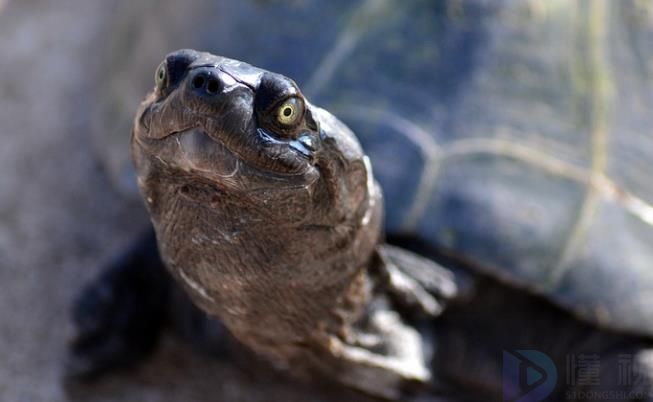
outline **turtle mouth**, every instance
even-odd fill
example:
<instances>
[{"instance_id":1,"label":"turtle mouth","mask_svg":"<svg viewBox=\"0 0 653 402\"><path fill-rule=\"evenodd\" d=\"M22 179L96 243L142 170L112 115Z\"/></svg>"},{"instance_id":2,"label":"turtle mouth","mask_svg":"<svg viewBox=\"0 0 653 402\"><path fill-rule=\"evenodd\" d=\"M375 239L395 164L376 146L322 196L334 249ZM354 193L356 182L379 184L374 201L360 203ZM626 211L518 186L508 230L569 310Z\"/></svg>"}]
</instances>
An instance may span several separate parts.
<instances>
[{"instance_id":1,"label":"turtle mouth","mask_svg":"<svg viewBox=\"0 0 653 402\"><path fill-rule=\"evenodd\" d=\"M235 190L259 190L263 188L277 187L281 185L285 187L300 186L304 187L317 179L317 170L311 159L306 153L305 149L298 150L292 149L292 145L285 143L267 143L252 155L252 152L240 152L229 147L223 142L214 138L201 128L197 127L171 134L162 140L165 144L161 144L167 151L156 155L161 159L187 173L200 176L211 181ZM288 156L289 151L292 155Z\"/></svg>"},{"instance_id":2,"label":"turtle mouth","mask_svg":"<svg viewBox=\"0 0 653 402\"><path fill-rule=\"evenodd\" d=\"M241 159L233 152L221 143L212 139L201 128L195 128L172 134L170 137L175 141L178 151L177 163L178 167L185 171L199 172L222 181L235 177L240 169Z\"/></svg>"}]
</instances>

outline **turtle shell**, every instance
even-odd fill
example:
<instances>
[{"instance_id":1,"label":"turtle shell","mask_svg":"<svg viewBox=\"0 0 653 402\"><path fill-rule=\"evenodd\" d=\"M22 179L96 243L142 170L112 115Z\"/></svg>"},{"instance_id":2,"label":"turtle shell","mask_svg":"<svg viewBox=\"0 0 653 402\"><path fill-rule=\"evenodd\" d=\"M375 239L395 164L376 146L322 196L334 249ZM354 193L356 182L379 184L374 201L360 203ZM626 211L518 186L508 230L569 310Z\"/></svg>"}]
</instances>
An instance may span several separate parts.
<instances>
[{"instance_id":1,"label":"turtle shell","mask_svg":"<svg viewBox=\"0 0 653 402\"><path fill-rule=\"evenodd\" d=\"M386 199L386 232L413 236L485 273L542 295L583 318L611 328L653 335L653 134L653 95L651 61L653 55L650 11L637 2L525 2L368 0L364 1L272 1L212 2L195 0L185 3L183 11L168 0L151 3L151 10L124 1L111 28L113 44L107 60L130 60L130 70L115 72L97 88L106 100L98 118L98 137L111 167L127 166L126 134L137 102L152 82L149 78L164 53L179 47L193 47L238 59L292 77L311 101L331 111L355 130L368 154Z\"/></svg>"}]
</instances>

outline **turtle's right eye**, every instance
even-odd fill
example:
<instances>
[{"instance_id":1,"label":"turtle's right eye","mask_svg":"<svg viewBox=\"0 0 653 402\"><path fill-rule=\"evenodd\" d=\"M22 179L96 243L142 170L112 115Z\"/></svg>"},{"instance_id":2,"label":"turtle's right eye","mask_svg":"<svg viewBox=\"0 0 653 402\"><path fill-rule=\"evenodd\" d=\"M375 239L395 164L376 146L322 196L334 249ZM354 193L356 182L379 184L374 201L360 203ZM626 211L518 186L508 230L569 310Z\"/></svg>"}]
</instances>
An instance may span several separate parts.
<instances>
[{"instance_id":1,"label":"turtle's right eye","mask_svg":"<svg viewBox=\"0 0 653 402\"><path fill-rule=\"evenodd\" d=\"M157 89L160 90L164 88L165 86L167 75L167 70L166 61L163 61L159 66L156 71L155 76L155 84Z\"/></svg>"}]
</instances>

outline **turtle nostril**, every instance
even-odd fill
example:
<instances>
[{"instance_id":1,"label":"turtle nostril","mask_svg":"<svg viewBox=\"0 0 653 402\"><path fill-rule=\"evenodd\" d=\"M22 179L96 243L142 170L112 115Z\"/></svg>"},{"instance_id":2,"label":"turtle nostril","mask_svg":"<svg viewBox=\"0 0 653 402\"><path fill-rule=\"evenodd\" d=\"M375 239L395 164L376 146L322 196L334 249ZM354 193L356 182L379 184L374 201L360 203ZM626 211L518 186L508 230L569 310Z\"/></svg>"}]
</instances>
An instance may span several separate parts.
<instances>
[{"instance_id":1,"label":"turtle nostril","mask_svg":"<svg viewBox=\"0 0 653 402\"><path fill-rule=\"evenodd\" d=\"M197 76L193 78L192 83L193 88L198 89L202 88L204 85L206 80L205 79L202 75L197 75Z\"/></svg>"},{"instance_id":2,"label":"turtle nostril","mask_svg":"<svg viewBox=\"0 0 653 402\"><path fill-rule=\"evenodd\" d=\"M219 94L223 85L220 80L216 71L208 70L202 70L196 72L194 76L190 77L190 82L189 89L194 92L198 96L214 96Z\"/></svg>"},{"instance_id":3,"label":"turtle nostril","mask_svg":"<svg viewBox=\"0 0 653 402\"><path fill-rule=\"evenodd\" d=\"M208 80L207 91L210 94L214 94L218 92L220 85L218 81L218 80L211 78Z\"/></svg>"}]
</instances>

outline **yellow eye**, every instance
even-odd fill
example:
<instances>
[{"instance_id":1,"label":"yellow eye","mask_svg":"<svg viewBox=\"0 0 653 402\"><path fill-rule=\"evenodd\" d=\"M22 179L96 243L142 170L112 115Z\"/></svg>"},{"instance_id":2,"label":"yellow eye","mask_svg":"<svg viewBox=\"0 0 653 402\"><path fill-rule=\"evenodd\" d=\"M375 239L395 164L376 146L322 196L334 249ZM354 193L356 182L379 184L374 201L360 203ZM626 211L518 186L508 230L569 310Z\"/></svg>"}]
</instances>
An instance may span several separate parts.
<instances>
[{"instance_id":1,"label":"yellow eye","mask_svg":"<svg viewBox=\"0 0 653 402\"><path fill-rule=\"evenodd\" d=\"M158 88L162 87L165 82L167 74L166 68L165 61L164 62L160 64L156 71L155 76L155 84Z\"/></svg>"},{"instance_id":2,"label":"yellow eye","mask_svg":"<svg viewBox=\"0 0 653 402\"><path fill-rule=\"evenodd\" d=\"M294 124L298 120L302 113L301 108L301 101L297 98L290 98L284 102L278 107L277 112L277 121L283 125L290 125Z\"/></svg>"}]
</instances>

